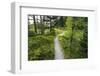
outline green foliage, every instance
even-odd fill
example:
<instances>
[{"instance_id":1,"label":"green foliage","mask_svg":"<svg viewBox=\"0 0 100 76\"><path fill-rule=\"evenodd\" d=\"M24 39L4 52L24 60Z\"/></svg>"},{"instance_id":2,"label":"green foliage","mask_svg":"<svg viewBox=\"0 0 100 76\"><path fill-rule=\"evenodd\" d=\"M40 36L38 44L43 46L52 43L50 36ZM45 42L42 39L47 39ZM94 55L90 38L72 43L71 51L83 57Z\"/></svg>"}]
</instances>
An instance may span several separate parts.
<instances>
[{"instance_id":1,"label":"green foliage","mask_svg":"<svg viewBox=\"0 0 100 76\"><path fill-rule=\"evenodd\" d=\"M54 59L55 56L54 41L55 36L58 36L58 40L59 39L62 50L62 51L64 54L64 58L67 59L83 58L87 58L88 56L88 27L87 29L88 23L88 18L86 17L76 17L66 16L68 17L64 16L40 16L40 20L41 21L36 21L39 20L39 19L34 19L39 17L34 17L33 24L28 25L28 60L49 60Z\"/></svg>"},{"instance_id":2,"label":"green foliage","mask_svg":"<svg viewBox=\"0 0 100 76\"><path fill-rule=\"evenodd\" d=\"M71 17L67 17L67 21L66 22L67 28L65 29L68 29L64 31L63 29L64 34L63 35L59 35L59 40L61 45L63 49L65 58L72 58L70 59L75 58L87 58L87 53L88 55L87 49L88 51L87 47L88 49L87 44L87 38L88 40L87 35L87 29L86 25L87 27L87 22L84 20L87 20L83 17L79 17L75 18ZM72 29L73 25L75 26L74 29ZM70 43L71 38L72 35L72 44L71 41ZM72 34L72 32L73 33L73 37ZM75 19L77 20L74 20Z\"/></svg>"},{"instance_id":3,"label":"green foliage","mask_svg":"<svg viewBox=\"0 0 100 76\"><path fill-rule=\"evenodd\" d=\"M66 24L67 28L66 31L67 29L70 30L72 29L73 21L73 17L70 16L66 18Z\"/></svg>"},{"instance_id":4,"label":"green foliage","mask_svg":"<svg viewBox=\"0 0 100 76\"><path fill-rule=\"evenodd\" d=\"M28 52L28 60L47 60L54 59L54 44L53 43L54 37L49 35L48 36L46 35L47 36L43 35L37 35L39 36L29 37L28 44L29 44L28 47L29 47L28 50L29 54Z\"/></svg>"}]
</instances>

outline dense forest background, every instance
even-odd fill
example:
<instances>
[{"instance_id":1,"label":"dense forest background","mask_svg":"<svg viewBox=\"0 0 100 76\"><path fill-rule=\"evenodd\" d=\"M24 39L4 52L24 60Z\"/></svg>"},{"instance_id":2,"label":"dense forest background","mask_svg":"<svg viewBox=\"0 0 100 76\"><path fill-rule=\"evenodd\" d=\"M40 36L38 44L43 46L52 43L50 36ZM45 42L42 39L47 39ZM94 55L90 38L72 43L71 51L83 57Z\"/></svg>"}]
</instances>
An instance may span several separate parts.
<instances>
[{"instance_id":1,"label":"dense forest background","mask_svg":"<svg viewBox=\"0 0 100 76\"><path fill-rule=\"evenodd\" d=\"M70 59L83 58L87 58L88 56L88 18L86 17L80 17L64 16L57 16L41 15L28 15L28 60L50 60L55 59L55 46L54 39L57 38L58 38L59 43L61 47L61 50L64 56L64 59Z\"/></svg>"}]
</instances>

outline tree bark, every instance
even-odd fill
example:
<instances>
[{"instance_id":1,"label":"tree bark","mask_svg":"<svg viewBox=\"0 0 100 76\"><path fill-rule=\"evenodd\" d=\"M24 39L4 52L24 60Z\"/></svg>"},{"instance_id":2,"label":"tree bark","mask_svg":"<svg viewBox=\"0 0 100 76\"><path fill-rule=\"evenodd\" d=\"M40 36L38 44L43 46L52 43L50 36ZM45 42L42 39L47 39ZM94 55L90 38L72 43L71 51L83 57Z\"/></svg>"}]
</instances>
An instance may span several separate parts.
<instances>
[{"instance_id":1,"label":"tree bark","mask_svg":"<svg viewBox=\"0 0 100 76\"><path fill-rule=\"evenodd\" d=\"M34 29L36 34L37 32L37 28L36 24L35 15L33 15L34 25Z\"/></svg>"},{"instance_id":2,"label":"tree bark","mask_svg":"<svg viewBox=\"0 0 100 76\"><path fill-rule=\"evenodd\" d=\"M50 33L52 28L51 18L50 19Z\"/></svg>"},{"instance_id":3,"label":"tree bark","mask_svg":"<svg viewBox=\"0 0 100 76\"><path fill-rule=\"evenodd\" d=\"M44 34L44 27L43 20L42 16L40 16L40 20L41 26L41 34Z\"/></svg>"}]
</instances>

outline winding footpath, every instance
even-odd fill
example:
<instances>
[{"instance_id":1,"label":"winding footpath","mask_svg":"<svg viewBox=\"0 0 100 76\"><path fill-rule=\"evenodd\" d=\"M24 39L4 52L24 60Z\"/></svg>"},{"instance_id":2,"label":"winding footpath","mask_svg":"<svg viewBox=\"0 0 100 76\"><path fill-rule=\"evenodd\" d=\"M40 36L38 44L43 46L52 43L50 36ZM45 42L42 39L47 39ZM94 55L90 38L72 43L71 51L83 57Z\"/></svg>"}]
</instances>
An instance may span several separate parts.
<instances>
[{"instance_id":1,"label":"winding footpath","mask_svg":"<svg viewBox=\"0 0 100 76\"><path fill-rule=\"evenodd\" d=\"M64 59L64 56L62 51L61 48L57 35L54 40L55 50L55 59Z\"/></svg>"}]
</instances>

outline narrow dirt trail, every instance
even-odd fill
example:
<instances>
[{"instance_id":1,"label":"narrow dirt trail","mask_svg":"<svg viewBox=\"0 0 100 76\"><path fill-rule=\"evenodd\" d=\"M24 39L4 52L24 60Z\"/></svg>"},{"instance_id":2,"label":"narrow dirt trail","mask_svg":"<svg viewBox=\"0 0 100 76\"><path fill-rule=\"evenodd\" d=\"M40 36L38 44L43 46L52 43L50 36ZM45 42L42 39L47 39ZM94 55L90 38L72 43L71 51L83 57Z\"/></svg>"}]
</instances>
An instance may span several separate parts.
<instances>
[{"instance_id":1,"label":"narrow dirt trail","mask_svg":"<svg viewBox=\"0 0 100 76\"><path fill-rule=\"evenodd\" d=\"M57 35L54 40L55 50L55 59L64 59L64 56L62 51L61 48Z\"/></svg>"}]
</instances>

